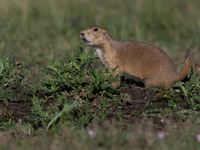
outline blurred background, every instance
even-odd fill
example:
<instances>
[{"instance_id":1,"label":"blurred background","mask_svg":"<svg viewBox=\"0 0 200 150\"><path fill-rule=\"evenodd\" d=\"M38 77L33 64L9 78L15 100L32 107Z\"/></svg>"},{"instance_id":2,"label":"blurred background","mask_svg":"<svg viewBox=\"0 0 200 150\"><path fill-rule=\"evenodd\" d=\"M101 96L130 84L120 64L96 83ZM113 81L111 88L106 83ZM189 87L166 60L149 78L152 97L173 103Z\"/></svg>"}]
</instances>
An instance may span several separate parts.
<instances>
[{"instance_id":1,"label":"blurred background","mask_svg":"<svg viewBox=\"0 0 200 150\"><path fill-rule=\"evenodd\" d=\"M184 66L185 56L187 49L191 50L194 65L198 67L200 58L200 38L200 1L194 0L184 0L180 1L168 0L150 0L152 1L141 0L74 0L76 1L68 0L0 0L0 54L1 58L8 56L10 56L12 62L21 62L26 68L35 67L33 68L43 67L52 62L61 58L73 48L77 48L80 44L81 41L79 35L80 31L86 27L92 25L97 25L106 28L113 38L119 40L129 40L147 43L159 47L168 53L171 57L179 73ZM85 46L85 51L90 50L93 48Z\"/></svg>"}]
</instances>

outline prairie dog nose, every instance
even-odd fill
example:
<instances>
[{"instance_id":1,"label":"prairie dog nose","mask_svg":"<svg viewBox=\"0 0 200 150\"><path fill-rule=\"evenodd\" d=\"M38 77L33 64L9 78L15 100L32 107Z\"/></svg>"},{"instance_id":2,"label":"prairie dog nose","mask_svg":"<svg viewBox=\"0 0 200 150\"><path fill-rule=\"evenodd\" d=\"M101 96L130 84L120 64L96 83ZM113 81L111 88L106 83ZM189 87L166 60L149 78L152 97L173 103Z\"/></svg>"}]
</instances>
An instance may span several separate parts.
<instances>
[{"instance_id":1,"label":"prairie dog nose","mask_svg":"<svg viewBox=\"0 0 200 150\"><path fill-rule=\"evenodd\" d=\"M82 32L79 34L82 35L82 36L86 34Z\"/></svg>"}]
</instances>

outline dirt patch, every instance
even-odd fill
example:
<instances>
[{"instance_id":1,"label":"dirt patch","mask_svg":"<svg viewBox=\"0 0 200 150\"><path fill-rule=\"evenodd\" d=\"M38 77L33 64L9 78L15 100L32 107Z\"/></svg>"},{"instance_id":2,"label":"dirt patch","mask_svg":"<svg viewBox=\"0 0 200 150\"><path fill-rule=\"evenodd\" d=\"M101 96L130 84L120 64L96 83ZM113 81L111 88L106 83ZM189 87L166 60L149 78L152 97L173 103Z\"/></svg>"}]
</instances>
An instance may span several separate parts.
<instances>
[{"instance_id":1,"label":"dirt patch","mask_svg":"<svg viewBox=\"0 0 200 150\"><path fill-rule=\"evenodd\" d=\"M135 88L125 89L121 90L121 92L125 94L128 93L131 97L123 100L124 106L122 110L123 116L124 116L123 118L127 123L132 124L138 123L138 125L141 121L145 121L144 120L144 118L139 115L140 114L151 107L151 109L160 108L169 108L168 103L166 100L161 100L159 97L159 95L153 94L148 94L145 89L138 88L134 87ZM149 117L150 116L146 117L145 120L151 120L152 123L153 121L154 129L156 129L161 130L164 126L163 122L157 117L153 116ZM152 106L150 106L150 103L152 103Z\"/></svg>"},{"instance_id":2,"label":"dirt patch","mask_svg":"<svg viewBox=\"0 0 200 150\"><path fill-rule=\"evenodd\" d=\"M21 118L23 120L25 115L31 115L32 112L31 111L30 107L32 107L32 102L30 101L13 102L8 101L8 106L6 106L1 100L0 107L0 116L3 116L2 120L3 119L4 119L8 117L11 117L16 121Z\"/></svg>"},{"instance_id":3,"label":"dirt patch","mask_svg":"<svg viewBox=\"0 0 200 150\"><path fill-rule=\"evenodd\" d=\"M116 112L122 112L123 116L123 120L127 123L131 124L135 123L139 123L142 119L138 114L141 114L144 110L149 108L148 104L152 103L153 104L152 109L157 108L167 108L169 107L167 101L163 100L160 100L156 94L151 94L147 93L145 89L134 87L132 88L122 88L121 91L122 94L128 94L131 96L121 100L123 107L122 109L116 110ZM2 122L6 118L7 118L11 117L17 122L20 117L24 122L25 120L25 116L30 115L32 114L31 109L33 105L31 101L31 99L29 99L29 100L17 102L8 102L8 106L6 107L4 103L1 100L0 105L0 116L4 116L0 118ZM163 125L161 121L156 117L149 117L149 119L153 120L155 127L159 129L163 127ZM51 106L50 107L55 105L56 98L51 98L53 99L48 100L45 105ZM92 105L96 103L92 102L90 107L94 107ZM111 119L113 118L108 118Z\"/></svg>"}]
</instances>

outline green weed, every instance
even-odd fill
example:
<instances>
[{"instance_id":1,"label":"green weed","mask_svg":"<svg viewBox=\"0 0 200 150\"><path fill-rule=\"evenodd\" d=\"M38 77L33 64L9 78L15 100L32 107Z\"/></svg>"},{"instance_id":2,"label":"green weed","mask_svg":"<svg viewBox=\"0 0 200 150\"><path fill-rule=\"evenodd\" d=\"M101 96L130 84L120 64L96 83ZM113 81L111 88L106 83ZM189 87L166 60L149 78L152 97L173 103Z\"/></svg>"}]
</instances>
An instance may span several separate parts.
<instances>
[{"instance_id":1,"label":"green weed","mask_svg":"<svg viewBox=\"0 0 200 150\"><path fill-rule=\"evenodd\" d=\"M8 100L11 101L17 101L20 99L15 95L20 91L21 91L20 87L22 83L22 81L24 77L20 72L21 71L17 70L17 65L13 65L15 64L9 62L9 57L4 58L6 59L0 59L0 98L4 103L7 107L8 105ZM18 95L19 97L21 96L19 95Z\"/></svg>"}]
</instances>

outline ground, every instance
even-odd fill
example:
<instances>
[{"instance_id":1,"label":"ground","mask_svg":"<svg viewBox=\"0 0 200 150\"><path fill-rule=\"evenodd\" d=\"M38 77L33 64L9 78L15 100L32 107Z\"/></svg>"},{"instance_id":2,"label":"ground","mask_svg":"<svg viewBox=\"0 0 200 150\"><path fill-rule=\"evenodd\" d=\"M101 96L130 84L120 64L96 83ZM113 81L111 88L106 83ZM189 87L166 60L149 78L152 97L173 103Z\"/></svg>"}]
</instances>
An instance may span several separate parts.
<instances>
[{"instance_id":1,"label":"ground","mask_svg":"<svg viewBox=\"0 0 200 150\"><path fill-rule=\"evenodd\" d=\"M126 93L130 95L132 97L122 99L121 101L123 105L123 108L118 110L114 110L117 112L122 112L123 119L126 123L131 124L138 122L137 123L144 119L141 115L137 115L137 114L141 114L144 110L150 108L148 107L151 107L146 105L152 103L152 109L159 108L169 108L168 102L165 99L159 100L159 94L152 94L154 93L148 94L148 93L144 88L138 87L133 87L131 88L123 88L121 89L121 93L126 94ZM17 122L20 117L24 122L24 117L32 114L31 108L33 105L30 98L26 100L18 102L8 102L8 106L4 106L6 105L1 101L0 103L1 113L0 111L0 116L9 117L11 117ZM162 129L164 125L162 121L156 117L151 116L153 117L149 117L145 118L148 119L153 120L154 128L158 130ZM55 103L56 98L51 98L53 99L49 99L46 105L53 106ZM94 104L92 101L90 107L92 108Z\"/></svg>"}]
</instances>

